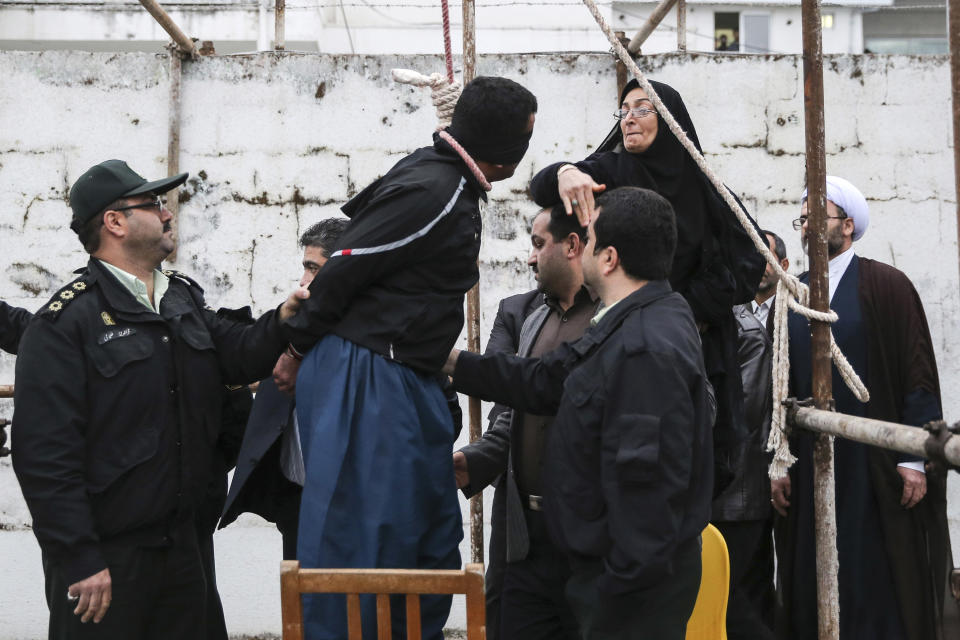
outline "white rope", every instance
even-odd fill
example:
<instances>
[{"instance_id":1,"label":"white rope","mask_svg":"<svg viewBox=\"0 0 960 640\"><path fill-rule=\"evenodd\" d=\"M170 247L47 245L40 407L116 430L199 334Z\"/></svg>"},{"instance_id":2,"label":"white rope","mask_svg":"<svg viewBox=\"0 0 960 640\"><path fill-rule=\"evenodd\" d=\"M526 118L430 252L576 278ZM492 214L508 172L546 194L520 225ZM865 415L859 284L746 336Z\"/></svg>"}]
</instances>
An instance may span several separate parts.
<instances>
[{"instance_id":1,"label":"white rope","mask_svg":"<svg viewBox=\"0 0 960 640\"><path fill-rule=\"evenodd\" d=\"M455 106L462 90L461 84L455 81L451 83L443 75L436 73L426 76L415 71L406 69L392 69L393 80L399 83L422 87L431 87L432 103L436 109L439 122L438 130L445 128L450 124Z\"/></svg>"},{"instance_id":2,"label":"white rope","mask_svg":"<svg viewBox=\"0 0 960 640\"><path fill-rule=\"evenodd\" d=\"M788 307L806 318L832 323L839 318L834 311L822 312L809 308L809 288L796 277L784 271L765 239L762 239L729 190L707 164L704 158L663 103L656 92L602 16L594 0L583 0L619 58L630 70L672 133L711 182L740 223L757 249L778 275L778 298L781 302L775 315L774 340L775 344L773 368L773 416L767 451L774 451L774 460L770 467L769 475L773 479L781 479L796 459L790 452L784 430L786 409L782 402L786 399L789 371L789 350L787 345L786 312ZM835 343L831 330L830 353L843 380L860 402L869 402L869 392Z\"/></svg>"}]
</instances>

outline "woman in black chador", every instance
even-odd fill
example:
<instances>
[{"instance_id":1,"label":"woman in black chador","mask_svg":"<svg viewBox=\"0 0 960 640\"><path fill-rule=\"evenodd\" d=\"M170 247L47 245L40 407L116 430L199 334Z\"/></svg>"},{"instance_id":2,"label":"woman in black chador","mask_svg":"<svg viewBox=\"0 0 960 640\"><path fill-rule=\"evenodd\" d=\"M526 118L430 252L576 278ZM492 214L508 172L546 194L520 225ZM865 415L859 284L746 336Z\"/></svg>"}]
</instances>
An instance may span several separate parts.
<instances>
[{"instance_id":1,"label":"woman in black chador","mask_svg":"<svg viewBox=\"0 0 960 640\"><path fill-rule=\"evenodd\" d=\"M685 297L700 328L707 372L717 395L718 411L714 434L716 458L715 495L731 480L739 448L747 433L742 414L742 389L736 355L736 329L731 307L752 300L764 270L764 261L728 206L656 112L652 102L636 80L629 81L621 95L620 108L614 116L619 120L595 153L577 163L560 162L542 169L529 185L535 202L544 208L563 201L568 211L585 219L593 209L593 193L624 186L650 188L669 200L676 212L678 239L670 280L671 286ZM651 82L658 95L696 147L700 149L699 139L680 94L666 84Z\"/></svg>"}]
</instances>

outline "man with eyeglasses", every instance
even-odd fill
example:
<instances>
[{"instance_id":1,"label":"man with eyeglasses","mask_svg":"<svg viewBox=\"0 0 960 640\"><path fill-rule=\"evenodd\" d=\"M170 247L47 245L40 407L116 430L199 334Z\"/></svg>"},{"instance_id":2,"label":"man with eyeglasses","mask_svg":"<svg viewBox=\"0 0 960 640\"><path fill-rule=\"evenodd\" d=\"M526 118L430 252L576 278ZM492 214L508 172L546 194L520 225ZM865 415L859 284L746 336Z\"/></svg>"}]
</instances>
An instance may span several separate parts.
<instances>
[{"instance_id":1,"label":"man with eyeglasses","mask_svg":"<svg viewBox=\"0 0 960 640\"><path fill-rule=\"evenodd\" d=\"M247 324L219 316L205 306L202 289L186 276L158 268L176 244L171 229L172 216L158 196L184 183L188 174L148 182L120 160L108 160L89 169L74 184L69 195L74 217L70 225L91 257L86 268L41 308L20 341L16 370L13 465L33 519L33 529L42 551L50 616L49 638L199 639L206 637L205 577L194 519L208 488L213 450L221 430L221 401L224 384L241 385L267 376L286 344L278 325L293 314L300 301L294 294L280 307Z\"/></svg>"},{"instance_id":2,"label":"man with eyeglasses","mask_svg":"<svg viewBox=\"0 0 960 640\"><path fill-rule=\"evenodd\" d=\"M914 457L838 438L834 443L839 571L840 638L890 639L956 637L941 629L948 568L951 562L945 512L945 471ZM891 266L855 254L854 245L867 231L870 210L862 193L847 180L829 175L826 179L830 306L840 318L831 328L836 341L870 392L869 403L860 403L833 369L833 391L837 412L918 426L942 416L936 361L921 299L906 275ZM814 555L813 434L798 430L791 436L791 450L799 459L786 478L771 483L772 504L781 516L776 525L782 611L776 622L796 640L812 640L817 637L816 561ZM811 397L811 353L809 321L791 313L789 327L792 396ZM807 203L804 191L800 217L793 222L807 248Z\"/></svg>"}]
</instances>

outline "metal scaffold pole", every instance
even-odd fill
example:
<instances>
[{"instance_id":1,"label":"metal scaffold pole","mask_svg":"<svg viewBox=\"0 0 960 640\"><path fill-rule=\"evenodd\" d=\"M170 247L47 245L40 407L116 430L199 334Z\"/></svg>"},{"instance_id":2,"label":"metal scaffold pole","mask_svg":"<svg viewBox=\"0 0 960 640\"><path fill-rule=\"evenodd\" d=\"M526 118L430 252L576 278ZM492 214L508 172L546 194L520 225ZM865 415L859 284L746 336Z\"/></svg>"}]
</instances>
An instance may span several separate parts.
<instances>
[{"instance_id":1,"label":"metal scaffold pole","mask_svg":"<svg viewBox=\"0 0 960 640\"><path fill-rule=\"evenodd\" d=\"M474 0L464 0L462 5L463 25L463 82L464 86L476 76L476 52L475 9ZM471 562L482 563L484 558L483 505L482 492L470 499L470 520ZM480 353L480 300L478 283L467 293L467 328L468 350ZM471 442L480 439L482 434L481 423L481 405L478 399L471 397L469 401L469 436Z\"/></svg>"},{"instance_id":2,"label":"metal scaffold pole","mask_svg":"<svg viewBox=\"0 0 960 640\"><path fill-rule=\"evenodd\" d=\"M806 230L810 257L810 300L812 309L826 312L829 308L828 254L827 240L825 144L823 70L820 0L802 0L803 59L808 222ZM839 640L838 557L836 543L837 527L836 523L833 436L821 433L817 435L814 447L814 483L819 640ZM811 324L812 354L812 383L816 409L829 410L832 404L832 378L830 348L830 323L814 320Z\"/></svg>"}]
</instances>

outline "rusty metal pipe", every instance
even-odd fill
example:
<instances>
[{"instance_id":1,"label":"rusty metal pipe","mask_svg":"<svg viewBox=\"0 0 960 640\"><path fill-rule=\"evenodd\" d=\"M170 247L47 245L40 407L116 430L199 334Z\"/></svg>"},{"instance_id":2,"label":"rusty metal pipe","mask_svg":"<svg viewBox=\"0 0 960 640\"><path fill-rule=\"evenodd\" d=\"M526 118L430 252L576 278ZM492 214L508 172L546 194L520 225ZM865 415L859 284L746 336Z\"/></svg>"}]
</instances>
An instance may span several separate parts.
<instances>
[{"instance_id":1,"label":"rusty metal pipe","mask_svg":"<svg viewBox=\"0 0 960 640\"><path fill-rule=\"evenodd\" d=\"M168 176L173 176L180 173L179 165L180 147L181 113L182 62L180 53L170 46L169 52L170 92L169 98L168 141L167 158ZM167 208L173 216L171 220L172 233L174 241L174 248L167 258L167 262L176 262L179 246L179 189L174 189L168 194Z\"/></svg>"},{"instance_id":2,"label":"rusty metal pipe","mask_svg":"<svg viewBox=\"0 0 960 640\"><path fill-rule=\"evenodd\" d=\"M284 50L285 46L285 0L275 0L275 39L274 46L275 50Z\"/></svg>"},{"instance_id":3,"label":"rusty metal pipe","mask_svg":"<svg viewBox=\"0 0 960 640\"><path fill-rule=\"evenodd\" d=\"M678 51L682 52L686 52L687 48L686 25L686 15L687 13L686 0L678 0L677 7L677 41Z\"/></svg>"},{"instance_id":4,"label":"rusty metal pipe","mask_svg":"<svg viewBox=\"0 0 960 640\"><path fill-rule=\"evenodd\" d=\"M662 0L655 8L639 31L631 40L627 48L629 53L635 55L639 53L642 45L669 12L678 0Z\"/></svg>"},{"instance_id":5,"label":"rusty metal pipe","mask_svg":"<svg viewBox=\"0 0 960 640\"><path fill-rule=\"evenodd\" d=\"M807 235L810 259L810 299L812 308L821 311L829 310L829 300L826 201L825 135L821 12L819 0L801 0L802 19L807 190ZM813 451L818 610L818 640L839 640L838 554L836 545L837 527L836 522L833 436L821 433L816 440ZM813 321L811 327L812 388L816 407L822 410L829 409L832 403L832 377L830 353L830 323Z\"/></svg>"},{"instance_id":6,"label":"rusty metal pipe","mask_svg":"<svg viewBox=\"0 0 960 640\"><path fill-rule=\"evenodd\" d=\"M960 0L949 0L948 7L948 35L950 48L953 118L955 189L955 193L958 241L958 248L960 248Z\"/></svg>"},{"instance_id":7,"label":"rusty metal pipe","mask_svg":"<svg viewBox=\"0 0 960 640\"><path fill-rule=\"evenodd\" d=\"M14 398L14 385L0 385L0 398Z\"/></svg>"},{"instance_id":8,"label":"rusty metal pipe","mask_svg":"<svg viewBox=\"0 0 960 640\"><path fill-rule=\"evenodd\" d=\"M168 33L179 49L182 55L187 55L192 58L196 58L198 54L195 43L176 25L167 13L159 4L156 0L139 0L144 7L156 20L164 30Z\"/></svg>"},{"instance_id":9,"label":"rusty metal pipe","mask_svg":"<svg viewBox=\"0 0 960 640\"><path fill-rule=\"evenodd\" d=\"M476 38L475 5L474 0L463 0L462 8L463 26L463 86L476 76ZM482 493L477 493L470 501L470 520L471 562L484 563L483 501ZM480 353L480 296L479 282L467 293L467 330L468 350ZM469 422L469 436L472 443L482 436L481 421L481 405L479 400L471 397L468 404Z\"/></svg>"},{"instance_id":10,"label":"rusty metal pipe","mask_svg":"<svg viewBox=\"0 0 960 640\"><path fill-rule=\"evenodd\" d=\"M822 410L810 407L796 407L789 410L788 418L792 424L818 433L836 436L862 443L929 459L934 457L928 449L931 437L930 433L921 428ZM943 447L943 460L953 465L960 466L960 435L950 435L945 441Z\"/></svg>"}]
</instances>

